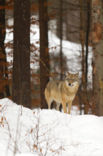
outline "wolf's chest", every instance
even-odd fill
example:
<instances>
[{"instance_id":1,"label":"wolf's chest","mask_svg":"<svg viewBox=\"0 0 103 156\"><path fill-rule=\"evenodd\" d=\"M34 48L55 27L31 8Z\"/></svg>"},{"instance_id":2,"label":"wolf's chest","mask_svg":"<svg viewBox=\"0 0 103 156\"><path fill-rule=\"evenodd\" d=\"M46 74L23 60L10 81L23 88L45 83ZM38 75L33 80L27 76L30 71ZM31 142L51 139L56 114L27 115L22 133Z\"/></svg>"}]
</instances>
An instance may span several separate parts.
<instances>
[{"instance_id":1,"label":"wolf's chest","mask_svg":"<svg viewBox=\"0 0 103 156\"><path fill-rule=\"evenodd\" d=\"M75 95L73 94L68 94L70 93L66 94L62 94L62 99L64 99L66 101L72 101L73 100Z\"/></svg>"}]
</instances>

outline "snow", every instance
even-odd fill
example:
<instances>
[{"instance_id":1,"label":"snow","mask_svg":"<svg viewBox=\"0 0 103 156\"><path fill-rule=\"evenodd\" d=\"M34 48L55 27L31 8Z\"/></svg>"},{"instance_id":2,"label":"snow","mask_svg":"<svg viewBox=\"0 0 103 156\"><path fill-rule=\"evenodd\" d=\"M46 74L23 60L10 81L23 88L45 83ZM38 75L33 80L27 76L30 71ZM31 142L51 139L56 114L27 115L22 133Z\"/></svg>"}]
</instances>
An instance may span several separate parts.
<instances>
[{"instance_id":1,"label":"snow","mask_svg":"<svg viewBox=\"0 0 103 156\"><path fill-rule=\"evenodd\" d=\"M37 109L31 110L22 106L18 105L14 103L10 100L6 98L1 100L0 101L0 156L55 156L102 156L103 154L103 117L100 117L92 115L70 115L54 110L49 110L43 109L45 110Z\"/></svg>"}]
</instances>

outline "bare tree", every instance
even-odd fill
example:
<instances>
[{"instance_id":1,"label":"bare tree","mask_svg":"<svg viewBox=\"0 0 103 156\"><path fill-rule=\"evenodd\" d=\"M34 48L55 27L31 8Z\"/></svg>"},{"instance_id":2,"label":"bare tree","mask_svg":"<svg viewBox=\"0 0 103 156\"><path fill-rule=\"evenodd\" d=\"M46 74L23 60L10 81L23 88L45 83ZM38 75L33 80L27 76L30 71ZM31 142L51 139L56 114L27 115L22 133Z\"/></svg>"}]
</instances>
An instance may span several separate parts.
<instances>
[{"instance_id":1,"label":"bare tree","mask_svg":"<svg viewBox=\"0 0 103 156\"><path fill-rule=\"evenodd\" d=\"M61 69L60 76L61 81L63 78L63 46L62 42L63 36L63 0L60 0L60 71Z\"/></svg>"},{"instance_id":2,"label":"bare tree","mask_svg":"<svg viewBox=\"0 0 103 156\"><path fill-rule=\"evenodd\" d=\"M44 94L44 90L48 81L49 81L49 71L50 67L49 56L48 41L48 13L47 0L39 0L39 14L40 30L40 94L41 104L41 108L47 108L46 100L45 99Z\"/></svg>"},{"instance_id":3,"label":"bare tree","mask_svg":"<svg viewBox=\"0 0 103 156\"><path fill-rule=\"evenodd\" d=\"M86 57L85 55L86 59L86 69L85 76L86 82L86 86L87 88L88 76L88 58L89 48L88 50L89 44L89 38L90 32L90 28L91 20L90 22L91 18L91 0L87 0L87 10L86 8L87 16L87 20L86 33Z\"/></svg>"},{"instance_id":4,"label":"bare tree","mask_svg":"<svg viewBox=\"0 0 103 156\"><path fill-rule=\"evenodd\" d=\"M96 105L95 113L98 115L103 115L103 32L102 34L103 28L103 1L101 0L92 0L92 35L93 51L93 81L94 97L95 107Z\"/></svg>"},{"instance_id":5,"label":"bare tree","mask_svg":"<svg viewBox=\"0 0 103 156\"><path fill-rule=\"evenodd\" d=\"M0 98L2 98L6 96L6 97L9 96L10 96L9 88L8 83L8 75L7 64L6 55L4 42L5 40L5 35L6 31L5 24L5 2L7 1L3 0L0 0L0 7L1 5L0 12Z\"/></svg>"},{"instance_id":6,"label":"bare tree","mask_svg":"<svg viewBox=\"0 0 103 156\"><path fill-rule=\"evenodd\" d=\"M84 105L84 111L86 115L88 113L88 109L86 101L86 86L85 71L85 31L84 27L85 29L84 22L84 18L85 16L84 11L84 7L83 0L79 0L80 6L80 38L81 46L82 60L81 62L82 66L82 81L80 89L83 94L82 102Z\"/></svg>"},{"instance_id":7,"label":"bare tree","mask_svg":"<svg viewBox=\"0 0 103 156\"><path fill-rule=\"evenodd\" d=\"M14 0L14 44L13 63L13 86L12 91L13 101L17 103L27 107L31 107L31 103L30 88L30 0Z\"/></svg>"}]
</instances>

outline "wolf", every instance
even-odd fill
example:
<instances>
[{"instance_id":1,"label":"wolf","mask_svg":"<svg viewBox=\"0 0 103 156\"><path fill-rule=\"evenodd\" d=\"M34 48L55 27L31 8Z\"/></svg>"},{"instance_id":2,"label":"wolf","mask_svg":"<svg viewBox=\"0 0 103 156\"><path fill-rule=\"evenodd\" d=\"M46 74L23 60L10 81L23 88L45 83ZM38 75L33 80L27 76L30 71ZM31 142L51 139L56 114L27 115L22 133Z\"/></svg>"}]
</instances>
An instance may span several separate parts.
<instances>
[{"instance_id":1,"label":"wolf","mask_svg":"<svg viewBox=\"0 0 103 156\"><path fill-rule=\"evenodd\" d=\"M49 110L51 108L51 104L54 100L55 101L57 106L57 110L59 110L59 107L61 103L63 108L64 113L66 113L70 114L72 104L73 100L74 99L78 89L79 85L79 75L77 72L76 74L68 73L65 78L64 80L52 80L48 82L44 92L46 101L47 101L48 107Z\"/></svg>"}]
</instances>

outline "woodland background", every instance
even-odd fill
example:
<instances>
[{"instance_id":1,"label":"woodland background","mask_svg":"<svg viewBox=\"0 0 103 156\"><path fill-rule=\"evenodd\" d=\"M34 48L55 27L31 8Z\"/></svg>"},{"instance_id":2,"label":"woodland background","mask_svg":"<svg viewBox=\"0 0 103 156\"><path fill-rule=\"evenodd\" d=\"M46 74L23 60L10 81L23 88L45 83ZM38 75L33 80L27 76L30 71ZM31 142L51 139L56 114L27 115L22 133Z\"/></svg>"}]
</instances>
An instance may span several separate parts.
<instances>
[{"instance_id":1,"label":"woodland background","mask_svg":"<svg viewBox=\"0 0 103 156\"><path fill-rule=\"evenodd\" d=\"M50 78L57 78L63 80L65 73L69 71L69 67L67 65L67 61L66 56L63 55L63 40L65 40L76 43L81 45L80 56L81 64L81 68L78 72L80 73L80 85L79 90L73 104L77 106L80 110L80 114L90 114L103 115L103 49L103 1L101 0L47 0L0 0L0 98L8 97L17 103L30 108L40 107L43 108L48 108L44 96L44 90L46 85ZM49 52L56 49L56 47L49 48L48 35L49 30L56 34L60 40L60 50L59 54L53 55ZM40 40L36 42L39 45L38 48L34 44L30 42L30 32L32 31L30 28L31 24L35 25L35 24L39 26ZM89 80L90 79L88 71L89 66L88 62L89 48L92 48L92 67L91 84ZM6 30L9 29L13 35L13 40L5 44ZM11 48L9 55L13 56L13 61L9 62L7 61L7 57L6 48ZM34 63L32 64L38 63L39 65L35 71L30 68L30 63ZM8 20L13 18L13 26L9 25ZM57 67L57 70L54 69Z\"/></svg>"}]
</instances>

